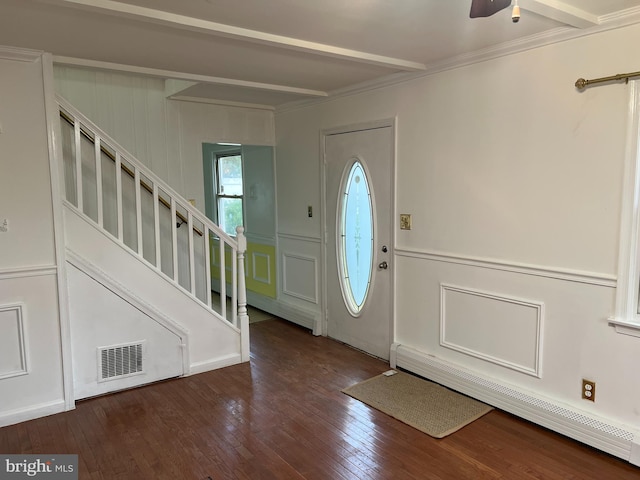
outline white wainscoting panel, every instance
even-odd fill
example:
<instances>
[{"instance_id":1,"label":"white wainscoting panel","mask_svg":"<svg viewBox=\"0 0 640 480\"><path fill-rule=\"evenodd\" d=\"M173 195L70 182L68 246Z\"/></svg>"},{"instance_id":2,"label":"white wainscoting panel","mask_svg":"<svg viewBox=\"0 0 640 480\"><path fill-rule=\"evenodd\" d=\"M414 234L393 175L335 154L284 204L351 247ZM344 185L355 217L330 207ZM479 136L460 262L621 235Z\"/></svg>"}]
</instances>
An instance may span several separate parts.
<instances>
[{"instance_id":1,"label":"white wainscoting panel","mask_svg":"<svg viewBox=\"0 0 640 480\"><path fill-rule=\"evenodd\" d=\"M515 298L451 285L441 284L440 327L440 344L444 347L454 350L536 377L541 377L541 335L544 312L544 305L540 302Z\"/></svg>"},{"instance_id":2,"label":"white wainscoting panel","mask_svg":"<svg viewBox=\"0 0 640 480\"><path fill-rule=\"evenodd\" d=\"M27 355L25 336L23 308L22 304L0 306L0 379L3 379L28 374Z\"/></svg>"},{"instance_id":3,"label":"white wainscoting panel","mask_svg":"<svg viewBox=\"0 0 640 480\"><path fill-rule=\"evenodd\" d=\"M283 256L283 293L298 298L317 304L318 300L317 275L317 262L315 258L296 254L286 253Z\"/></svg>"},{"instance_id":4,"label":"white wainscoting panel","mask_svg":"<svg viewBox=\"0 0 640 480\"><path fill-rule=\"evenodd\" d=\"M271 263L270 261L271 257L267 254L259 252L253 252L252 257L252 276L253 280L269 285L271 285L272 281ZM256 273L258 269L255 267L259 264L264 267L267 273L267 277L260 276Z\"/></svg>"}]
</instances>

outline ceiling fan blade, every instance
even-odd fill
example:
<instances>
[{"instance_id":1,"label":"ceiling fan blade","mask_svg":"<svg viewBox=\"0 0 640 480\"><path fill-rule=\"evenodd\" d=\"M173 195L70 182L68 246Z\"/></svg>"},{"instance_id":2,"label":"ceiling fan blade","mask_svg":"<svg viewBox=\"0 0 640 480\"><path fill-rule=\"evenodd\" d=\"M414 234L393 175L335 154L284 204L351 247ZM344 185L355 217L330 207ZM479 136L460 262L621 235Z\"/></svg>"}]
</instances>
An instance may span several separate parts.
<instances>
[{"instance_id":1,"label":"ceiling fan blade","mask_svg":"<svg viewBox=\"0 0 640 480\"><path fill-rule=\"evenodd\" d=\"M487 17L492 15L510 6L511 4L511 0L472 0L470 14L470 18Z\"/></svg>"}]
</instances>

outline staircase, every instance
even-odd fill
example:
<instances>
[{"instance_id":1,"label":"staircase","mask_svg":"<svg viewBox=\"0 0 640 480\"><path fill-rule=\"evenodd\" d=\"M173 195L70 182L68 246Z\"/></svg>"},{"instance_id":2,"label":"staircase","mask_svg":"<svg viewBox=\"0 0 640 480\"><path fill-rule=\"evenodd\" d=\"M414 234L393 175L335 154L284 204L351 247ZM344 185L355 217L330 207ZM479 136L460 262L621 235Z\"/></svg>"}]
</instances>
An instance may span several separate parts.
<instances>
[{"instance_id":1,"label":"staircase","mask_svg":"<svg viewBox=\"0 0 640 480\"><path fill-rule=\"evenodd\" d=\"M167 378L197 373L249 360L249 336L244 267L246 240L239 226L235 238L228 235L66 101L58 96L64 187L63 205L75 395L78 399L136 386Z\"/></svg>"}]
</instances>

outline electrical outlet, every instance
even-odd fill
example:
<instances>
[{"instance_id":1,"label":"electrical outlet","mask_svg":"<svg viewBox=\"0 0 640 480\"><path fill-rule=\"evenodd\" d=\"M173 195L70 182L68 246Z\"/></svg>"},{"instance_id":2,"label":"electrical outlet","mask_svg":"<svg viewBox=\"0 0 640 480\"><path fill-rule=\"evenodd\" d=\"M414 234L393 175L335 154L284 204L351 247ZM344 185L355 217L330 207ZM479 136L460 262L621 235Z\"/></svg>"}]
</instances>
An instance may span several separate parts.
<instances>
[{"instance_id":1,"label":"electrical outlet","mask_svg":"<svg viewBox=\"0 0 640 480\"><path fill-rule=\"evenodd\" d=\"M582 381L582 398L590 401L595 402L595 394L596 382L584 379Z\"/></svg>"}]
</instances>

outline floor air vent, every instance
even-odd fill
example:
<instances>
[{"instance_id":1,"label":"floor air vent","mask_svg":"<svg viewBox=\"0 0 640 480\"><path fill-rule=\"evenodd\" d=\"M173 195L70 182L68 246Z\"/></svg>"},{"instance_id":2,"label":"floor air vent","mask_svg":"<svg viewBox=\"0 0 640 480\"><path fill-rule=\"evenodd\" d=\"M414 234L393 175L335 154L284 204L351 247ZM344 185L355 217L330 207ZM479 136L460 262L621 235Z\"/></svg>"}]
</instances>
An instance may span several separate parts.
<instances>
[{"instance_id":1,"label":"floor air vent","mask_svg":"<svg viewBox=\"0 0 640 480\"><path fill-rule=\"evenodd\" d=\"M143 373L143 343L132 344L104 347L98 348L99 369L100 381L113 380L141 373Z\"/></svg>"}]
</instances>

